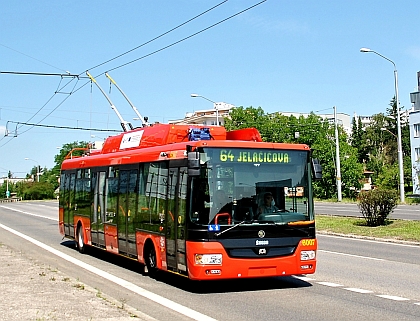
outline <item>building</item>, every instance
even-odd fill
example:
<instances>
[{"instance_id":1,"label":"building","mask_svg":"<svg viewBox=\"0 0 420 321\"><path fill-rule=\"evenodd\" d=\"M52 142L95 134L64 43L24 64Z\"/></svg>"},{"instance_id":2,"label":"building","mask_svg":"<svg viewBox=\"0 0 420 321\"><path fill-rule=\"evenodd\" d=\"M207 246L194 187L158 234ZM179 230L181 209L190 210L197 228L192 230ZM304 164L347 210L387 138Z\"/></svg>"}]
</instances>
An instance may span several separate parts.
<instances>
[{"instance_id":1,"label":"building","mask_svg":"<svg viewBox=\"0 0 420 321\"><path fill-rule=\"evenodd\" d=\"M219 103L214 103L214 108L207 110L201 110L193 112L187 113L183 119L173 120L169 120L169 124L185 124L206 125L208 126L213 125L217 125L224 126L224 118L228 116L231 109L235 107L234 105L222 102L217 102Z\"/></svg>"},{"instance_id":2,"label":"building","mask_svg":"<svg viewBox=\"0 0 420 321\"><path fill-rule=\"evenodd\" d=\"M217 119L220 126L224 126L224 118L228 116L231 109L235 107L234 105L222 102L213 104L215 105L214 109L203 110L187 113L183 119L173 120L169 120L169 124L183 124L206 125L217 125ZM337 119L338 125L341 125L345 131L350 137L351 134L351 118L349 115L342 113L337 113ZM293 115L298 118L299 116L307 117L311 114L307 113L285 112L278 112L285 116L289 117ZM326 119L332 124L334 124L334 114L316 114L324 119Z\"/></svg>"},{"instance_id":3,"label":"building","mask_svg":"<svg viewBox=\"0 0 420 321\"><path fill-rule=\"evenodd\" d=\"M417 83L418 81L417 91L410 93L410 98L413 105L409 115L410 138L411 156L412 173L413 189L413 194L420 194L420 72L417 72Z\"/></svg>"},{"instance_id":4,"label":"building","mask_svg":"<svg viewBox=\"0 0 420 321\"><path fill-rule=\"evenodd\" d=\"M351 119L350 115L343 113L337 113L337 125L342 126L347 135L350 136L351 134L352 128L351 123ZM277 112L287 117L294 116L297 118L301 117L299 116L307 117L311 114L307 113L285 112ZM323 119L327 119L330 124L334 124L334 114L317 114L319 113L315 114Z\"/></svg>"}]
</instances>

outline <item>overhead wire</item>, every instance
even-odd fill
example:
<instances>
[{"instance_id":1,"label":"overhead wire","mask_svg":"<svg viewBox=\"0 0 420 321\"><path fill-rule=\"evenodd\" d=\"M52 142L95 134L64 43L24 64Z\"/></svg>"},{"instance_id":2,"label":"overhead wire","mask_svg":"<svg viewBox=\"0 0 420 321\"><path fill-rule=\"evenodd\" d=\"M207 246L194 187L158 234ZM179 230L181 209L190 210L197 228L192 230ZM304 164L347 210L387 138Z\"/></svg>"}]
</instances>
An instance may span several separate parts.
<instances>
[{"instance_id":1,"label":"overhead wire","mask_svg":"<svg viewBox=\"0 0 420 321\"><path fill-rule=\"evenodd\" d=\"M50 128L61 129L80 130L92 131L109 132L121 132L121 130L113 129L101 129L91 128L79 127L63 126L51 125L39 124L23 122L8 121L8 122L16 124L29 125L27 126L40 127Z\"/></svg>"},{"instance_id":2,"label":"overhead wire","mask_svg":"<svg viewBox=\"0 0 420 321\"><path fill-rule=\"evenodd\" d=\"M169 45L163 47L150 53L128 62L108 70L109 71L115 70L121 68L137 61L145 58L162 51L182 42L195 36L235 17L267 1L268 0L263 0L249 7L203 29L179 40ZM121 57L150 43L177 29L186 24L192 21L214 9L228 1L229 0L224 0L218 4L181 24L162 34L134 48L104 62L95 66L89 69L94 69ZM67 97L62 100L54 109L38 122L35 124L31 125L32 127L22 132L21 134L25 133L44 120L48 117L66 101L70 96L70 95L75 93L87 85L91 81L89 81L75 89L76 86L74 86L71 92L67 93ZM58 87L54 94L47 101L27 122L34 118L52 99L56 94L61 92L74 78L60 88ZM104 72L94 77L98 77L106 73ZM0 146L1 147L11 141L8 142ZM63 70L56 67L53 67L61 70ZM4 137L0 139L1 142ZM27 56L33 59L33 57ZM79 76L83 73L81 73L77 76ZM70 76L76 76L75 74ZM66 71L67 75L69 73Z\"/></svg>"},{"instance_id":3,"label":"overhead wire","mask_svg":"<svg viewBox=\"0 0 420 321\"><path fill-rule=\"evenodd\" d=\"M194 20L227 2L229 0L225 0L210 8L188 20L171 29L156 37L142 44L123 53L104 62L88 69L91 70L96 68L105 64L121 57L146 45L162 37ZM73 88L68 95L72 94L78 91L89 83L91 81L88 81L81 86L75 90L76 84ZM60 88L59 86L54 94L61 93L62 90L68 86L71 81L67 83ZM40 109L33 117L28 120L29 121L40 111L44 108L47 103L53 98L51 97ZM81 77L82 73L80 73L77 78L85 78ZM44 117L40 122L45 119ZM56 108L52 111L54 111L58 108ZM61 76L66 76L65 74ZM75 76L77 75L70 75ZM29 129L24 132L29 130Z\"/></svg>"},{"instance_id":4,"label":"overhead wire","mask_svg":"<svg viewBox=\"0 0 420 321\"><path fill-rule=\"evenodd\" d=\"M263 0L247 8L228 17L201 30L179 40L169 45L163 47L150 53L145 55L123 64L113 68L109 69L105 72L103 72L93 77L96 78L103 75L107 72L112 71L118 69L135 62L155 54L171 47L182 42L195 36L216 26L233 18L247 11L252 9L268 0ZM72 92L74 93L86 86L90 82L87 82ZM138 48L142 46L140 45ZM154 38L157 39L158 37ZM104 63L100 64L103 65Z\"/></svg>"},{"instance_id":5,"label":"overhead wire","mask_svg":"<svg viewBox=\"0 0 420 321\"><path fill-rule=\"evenodd\" d=\"M108 71L112 71L120 68L150 56L164 50L169 48L184 41L193 37L218 25L231 19L267 1L268 0L263 0L258 3L251 6L243 10L224 19L199 31L195 33L181 39L173 43L155 51L138 58L126 63L108 70Z\"/></svg>"},{"instance_id":6,"label":"overhead wire","mask_svg":"<svg viewBox=\"0 0 420 321\"><path fill-rule=\"evenodd\" d=\"M188 20L169 30L152 39L145 42L140 45L125 52L119 55L108 60L93 67L86 69L88 70L92 70L103 65L108 63L123 56L140 48L156 40L185 25L203 15L218 7L223 4L227 2L229 0L225 0L199 14Z\"/></svg>"},{"instance_id":7,"label":"overhead wire","mask_svg":"<svg viewBox=\"0 0 420 321\"><path fill-rule=\"evenodd\" d=\"M50 64L38 59L28 55L10 47L0 43L0 46L4 47L8 49L16 52L20 54L30 58L37 61L54 68L58 70L64 71L65 73L69 73L63 69Z\"/></svg>"}]
</instances>

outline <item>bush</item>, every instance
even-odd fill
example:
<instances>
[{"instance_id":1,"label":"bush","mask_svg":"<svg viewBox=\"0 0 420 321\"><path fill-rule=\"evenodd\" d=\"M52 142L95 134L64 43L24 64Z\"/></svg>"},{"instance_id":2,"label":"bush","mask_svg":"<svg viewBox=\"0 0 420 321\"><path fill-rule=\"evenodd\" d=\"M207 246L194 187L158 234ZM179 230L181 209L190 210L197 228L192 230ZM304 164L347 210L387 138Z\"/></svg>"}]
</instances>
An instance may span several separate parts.
<instances>
[{"instance_id":1,"label":"bush","mask_svg":"<svg viewBox=\"0 0 420 321\"><path fill-rule=\"evenodd\" d=\"M20 190L20 195L26 200L34 200L53 199L54 197L54 187L52 184L45 182L28 182L23 184L22 183Z\"/></svg>"},{"instance_id":2,"label":"bush","mask_svg":"<svg viewBox=\"0 0 420 321\"><path fill-rule=\"evenodd\" d=\"M360 211L365 219L368 226L376 226L385 225L388 215L393 211L397 204L397 193L394 191L385 190L381 189L373 189L375 190L365 191L361 192L358 197L358 206Z\"/></svg>"}]
</instances>

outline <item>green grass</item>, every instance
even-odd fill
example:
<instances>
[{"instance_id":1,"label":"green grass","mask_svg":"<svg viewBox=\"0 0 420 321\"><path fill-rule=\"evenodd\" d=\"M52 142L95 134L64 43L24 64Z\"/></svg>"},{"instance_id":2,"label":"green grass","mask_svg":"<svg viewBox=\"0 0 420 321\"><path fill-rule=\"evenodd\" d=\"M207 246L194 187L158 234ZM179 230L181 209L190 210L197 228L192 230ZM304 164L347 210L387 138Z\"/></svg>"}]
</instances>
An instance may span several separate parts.
<instances>
[{"instance_id":1,"label":"green grass","mask_svg":"<svg viewBox=\"0 0 420 321\"><path fill-rule=\"evenodd\" d=\"M316 215L316 227L318 232L331 233L345 234L395 240L399 240L416 242L420 242L420 221L398 220L389 220L385 226L371 227L367 226L364 219L360 218L342 217L323 215Z\"/></svg>"}]
</instances>

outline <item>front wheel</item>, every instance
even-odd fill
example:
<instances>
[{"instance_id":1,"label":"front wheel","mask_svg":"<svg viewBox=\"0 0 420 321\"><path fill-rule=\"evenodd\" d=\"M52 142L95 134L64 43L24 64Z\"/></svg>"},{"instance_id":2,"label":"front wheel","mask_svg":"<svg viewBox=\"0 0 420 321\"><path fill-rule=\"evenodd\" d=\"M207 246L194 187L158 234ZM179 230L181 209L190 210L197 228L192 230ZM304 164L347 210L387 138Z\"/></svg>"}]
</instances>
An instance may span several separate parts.
<instances>
[{"instance_id":1,"label":"front wheel","mask_svg":"<svg viewBox=\"0 0 420 321\"><path fill-rule=\"evenodd\" d=\"M76 241L76 245L80 253L85 253L85 248L83 232L82 226L80 225L77 229Z\"/></svg>"}]
</instances>

